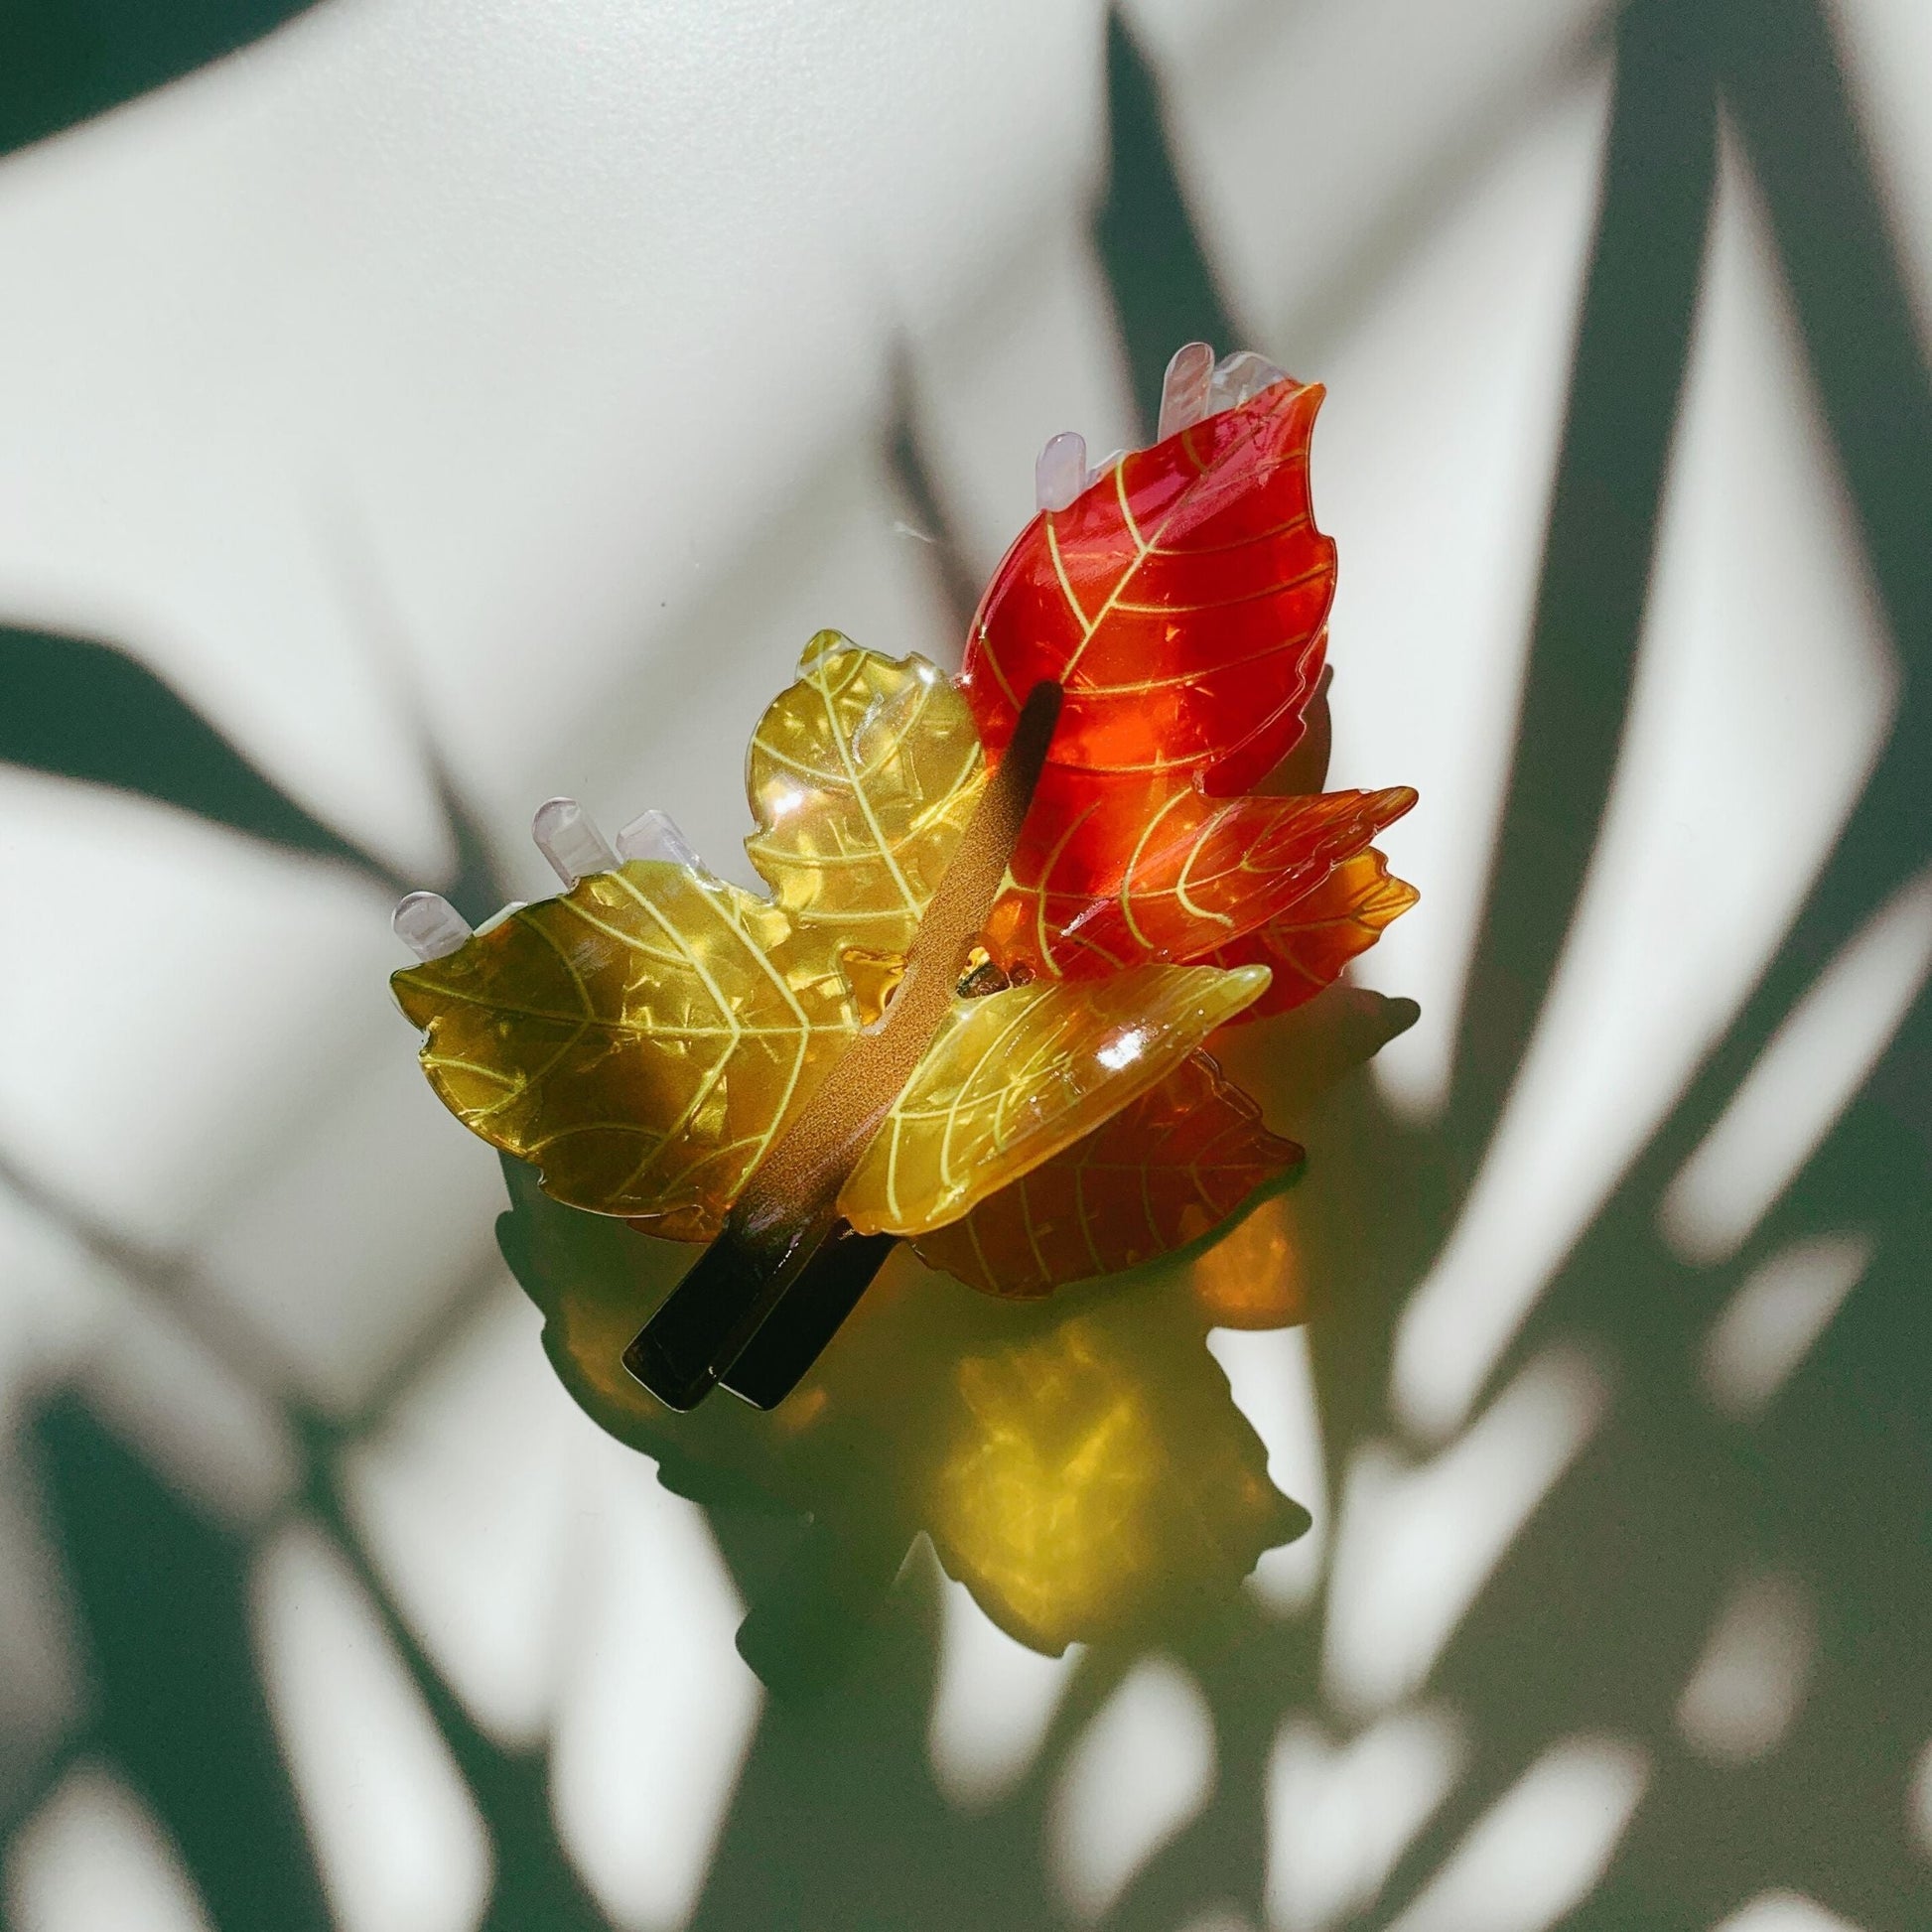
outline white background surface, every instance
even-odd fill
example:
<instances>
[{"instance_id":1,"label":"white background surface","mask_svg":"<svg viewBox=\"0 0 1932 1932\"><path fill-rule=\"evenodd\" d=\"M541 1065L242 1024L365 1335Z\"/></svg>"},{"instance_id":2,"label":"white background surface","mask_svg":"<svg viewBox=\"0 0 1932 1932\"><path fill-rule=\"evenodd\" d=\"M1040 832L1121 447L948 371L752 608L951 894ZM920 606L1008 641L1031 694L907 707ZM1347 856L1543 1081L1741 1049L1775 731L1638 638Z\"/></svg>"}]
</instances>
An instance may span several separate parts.
<instances>
[{"instance_id":1,"label":"white background surface","mask_svg":"<svg viewBox=\"0 0 1932 1932\"><path fill-rule=\"evenodd\" d=\"M451 864L431 763L444 761L520 896L546 887L523 827L544 796L579 794L608 827L659 805L721 871L740 870L740 744L809 633L829 623L880 649L957 653L932 543L886 455L896 380L970 571L985 572L1030 510L1033 455L1067 426L1104 451L1133 438L1127 363L1089 223L1108 169L1102 16L1091 4L329 0L251 49L0 164L0 616L118 643L194 703L306 808L426 885ZM253 1544L259 1668L331 1908L345 1932L466 1932L485 1910L497 1849L367 1593L386 1590L467 1716L497 1746L549 1750L549 1800L563 1853L615 1926L700 1923L741 1767L773 1716L731 1644L741 1607L704 1520L568 1405L492 1247L496 1163L435 1106L386 996L388 897L362 880L110 791L0 769L0 1150L27 1186L0 1195L0 1371L13 1424L71 1384L196 1507ZM1570 1508L1570 1469L1616 1421L1638 1336L1527 1331L1560 1269L1737 1014L1821 873L1900 711L1902 670L1747 146L1727 130L1626 737L1596 851L1549 999L1461 1213L1410 1283L1382 1421L1327 1470L1326 1578L1276 1590L1270 1617L1326 1616L1320 1669L1280 1703L1271 1767L1217 1758L1218 1706L1185 1660L1031 1660L948 1587L928 1738L936 1873L971 1871L990 1814L1017 1924L1540 1929L1617 1876L1701 1860L1646 1794L1713 1736L1774 1759L1821 1676L1820 1579L1760 1521L1757 1559L1710 1590L1710 1651L1579 1670L1574 1725L1535 1739L1435 1678L1531 1516ZM1417 784L1424 803L1388 845L1425 897L1362 974L1425 1009L1359 1103L1415 1134L1443 1118L1504 799L1612 97L1606 10L1578 0L1140 0L1130 20L1165 88L1175 162L1206 256L1249 343L1331 389L1314 449L1317 510L1338 543L1335 782ZM0 1707L14 1815L6 1897L22 1932L201 1925L193 1875L138 1792L87 1753L91 1680L26 1449L0 1471ZM1932 951L1921 882L1846 945L1859 982L1761 1155L1742 1127L1698 1207L1735 1235L1686 1254L1765 1269L1742 1370L1697 1332L1673 1399L1718 1410L1743 1375L1754 1417L1804 1399L1806 1351L1858 1287L1861 1227L1812 1227L1794 1260L1748 1248L1778 1146L1816 1146L1912 1005ZM1932 43L1916 0L1840 0L1831 15L1920 325L1932 328ZM1861 1890L1808 1902L1766 1849L1701 1922L1903 1925ZM353 1424L340 1469L366 1573L311 1518L292 1414ZM1312 1438L1306 1352L1264 1353L1271 1448ZM1909 1766L1885 1739L1868 1833L1894 1863L1914 1831ZM78 1239L47 1203L175 1270L172 1302ZM909 1888L892 1925L965 1923ZM1186 1836L1201 1817L1250 1819L1226 1841ZM855 1922L807 1896L800 1924Z\"/></svg>"}]
</instances>

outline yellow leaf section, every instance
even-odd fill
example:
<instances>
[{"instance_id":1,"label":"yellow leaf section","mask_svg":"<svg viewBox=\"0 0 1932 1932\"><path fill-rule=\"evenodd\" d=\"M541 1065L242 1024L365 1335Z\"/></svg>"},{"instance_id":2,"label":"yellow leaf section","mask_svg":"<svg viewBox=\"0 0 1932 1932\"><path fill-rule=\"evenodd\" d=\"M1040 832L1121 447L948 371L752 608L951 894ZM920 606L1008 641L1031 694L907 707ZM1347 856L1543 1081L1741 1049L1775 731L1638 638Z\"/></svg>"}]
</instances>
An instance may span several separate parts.
<instances>
[{"instance_id":1,"label":"yellow leaf section","mask_svg":"<svg viewBox=\"0 0 1932 1932\"><path fill-rule=\"evenodd\" d=\"M541 1169L544 1188L558 1200L599 1212L650 1219L653 1231L681 1239L709 1239L755 1164L817 1085L856 1029L858 1019L825 937L801 935L775 906L712 878L664 861L636 861L582 881L567 895L521 908L448 957L397 972L391 982L404 1014L427 1034L421 1060L438 1097L476 1134Z\"/></svg>"},{"instance_id":2,"label":"yellow leaf section","mask_svg":"<svg viewBox=\"0 0 1932 1932\"><path fill-rule=\"evenodd\" d=\"M1263 994L1270 980L1266 967L1218 968L1151 965L1093 981L1038 981L974 1000L959 1000L841 1191L840 1210L858 1230L913 1236L958 1218L990 1194L1084 1136L1167 1076L1214 1030Z\"/></svg>"},{"instance_id":3,"label":"yellow leaf section","mask_svg":"<svg viewBox=\"0 0 1932 1932\"><path fill-rule=\"evenodd\" d=\"M391 980L404 1013L427 1034L422 1064L443 1102L483 1139L541 1168L545 1190L568 1204L648 1221L651 1232L686 1240L710 1239L757 1162L809 1097L859 1026L879 1017L924 909L952 858L986 778L971 712L945 676L919 656L893 660L826 630L805 649L796 679L764 713L748 758L747 786L759 828L746 847L774 896L766 901L699 872L660 862L633 862L513 914L446 958L402 971Z\"/></svg>"},{"instance_id":4,"label":"yellow leaf section","mask_svg":"<svg viewBox=\"0 0 1932 1932\"><path fill-rule=\"evenodd\" d=\"M563 1203L645 1222L651 1232L686 1241L711 1238L749 1176L885 997L985 780L973 723L949 681L920 659L889 660L824 632L802 659L800 678L764 715L747 774L761 829L747 846L776 897L766 901L691 868L635 861L512 913L448 957L394 975L402 1010L426 1035L422 1063L438 1095L475 1133L540 1170L545 1190ZM860 1229L913 1234L952 1219L1128 1105L1268 985L1268 969L1152 966L1095 982L1029 985L954 1006L847 1185L840 1204Z\"/></svg>"},{"instance_id":5,"label":"yellow leaf section","mask_svg":"<svg viewBox=\"0 0 1932 1932\"><path fill-rule=\"evenodd\" d=\"M797 680L766 709L748 756L747 790L760 829L747 840L748 855L783 909L801 929L829 928L843 945L872 955L902 954L954 852L986 779L979 739L967 702L938 668L915 654L897 660L860 648L834 630L817 633L801 657Z\"/></svg>"}]
</instances>

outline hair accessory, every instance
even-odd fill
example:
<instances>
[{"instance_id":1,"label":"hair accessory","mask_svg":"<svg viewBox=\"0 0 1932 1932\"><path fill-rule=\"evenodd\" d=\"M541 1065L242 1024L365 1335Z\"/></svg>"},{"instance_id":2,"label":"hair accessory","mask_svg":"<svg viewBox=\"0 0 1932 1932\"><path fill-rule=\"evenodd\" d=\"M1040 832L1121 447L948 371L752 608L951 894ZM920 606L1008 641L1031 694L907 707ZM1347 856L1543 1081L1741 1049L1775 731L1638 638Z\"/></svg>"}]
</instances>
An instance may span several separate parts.
<instances>
[{"instance_id":1,"label":"hair accessory","mask_svg":"<svg viewBox=\"0 0 1932 1932\"><path fill-rule=\"evenodd\" d=\"M396 928L420 959L392 980L438 1096L473 1131L535 1168L554 1198L708 1250L623 1353L624 1365L669 1407L689 1408L720 1381L764 1408L783 1399L850 1311L896 1240L989 1294L1024 1297L1132 1266L1196 1240L1303 1159L1200 1048L1228 1022L1307 1001L1415 899L1370 842L1416 800L1408 788L1320 793L1323 658L1335 553L1311 522L1307 448L1320 394L1251 355L1186 345L1171 365L1157 445L1087 469L1084 441L1070 431L1049 441L1035 469L1040 507L993 576L955 680L919 656L892 659L821 631L755 732L747 770L760 897L712 877L662 813L645 813L608 842L577 800L549 800L532 832L566 890L471 931L444 899L414 893L397 909Z\"/></svg>"}]
</instances>

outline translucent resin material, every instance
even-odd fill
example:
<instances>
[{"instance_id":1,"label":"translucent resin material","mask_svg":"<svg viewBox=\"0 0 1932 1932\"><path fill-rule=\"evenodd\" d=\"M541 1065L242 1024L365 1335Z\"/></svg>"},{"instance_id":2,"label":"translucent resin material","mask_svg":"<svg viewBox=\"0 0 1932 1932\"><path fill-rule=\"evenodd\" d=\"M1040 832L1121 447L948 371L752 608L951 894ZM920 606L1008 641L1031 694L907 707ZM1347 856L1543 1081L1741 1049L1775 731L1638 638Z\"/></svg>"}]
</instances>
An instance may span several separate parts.
<instances>
[{"instance_id":1,"label":"translucent resin material","mask_svg":"<svg viewBox=\"0 0 1932 1932\"><path fill-rule=\"evenodd\" d=\"M1035 505L1042 510L1063 510L1088 484L1087 453L1084 438L1074 431L1057 434L1045 444L1035 466Z\"/></svg>"},{"instance_id":2,"label":"translucent resin material","mask_svg":"<svg viewBox=\"0 0 1932 1932\"><path fill-rule=\"evenodd\" d=\"M620 828L615 843L616 852L621 860L647 859L697 867L700 862L673 819L660 810L650 808Z\"/></svg>"},{"instance_id":3,"label":"translucent resin material","mask_svg":"<svg viewBox=\"0 0 1932 1932\"><path fill-rule=\"evenodd\" d=\"M1209 956L1217 965L1267 964L1274 975L1269 989L1242 1017L1257 1018L1287 1011L1310 1000L1337 979L1347 962L1372 946L1386 927L1419 900L1415 887L1389 874L1383 854L1368 848L1335 865L1314 888L1265 925Z\"/></svg>"},{"instance_id":4,"label":"translucent resin material","mask_svg":"<svg viewBox=\"0 0 1932 1932\"><path fill-rule=\"evenodd\" d=\"M542 805L533 817L532 838L568 890L585 877L616 869L620 859L579 801L568 797L556 797Z\"/></svg>"},{"instance_id":5,"label":"translucent resin material","mask_svg":"<svg viewBox=\"0 0 1932 1932\"><path fill-rule=\"evenodd\" d=\"M1064 1283L1125 1270L1197 1240L1207 1234L1261 1187L1300 1167L1303 1150L1266 1130L1258 1108L1204 1053L1194 1052L1104 1125L1031 1171L1022 1185L1006 1187L977 1203L965 1217L918 1237L919 1257L989 1294L1023 1298L1041 1295Z\"/></svg>"},{"instance_id":6,"label":"translucent resin material","mask_svg":"<svg viewBox=\"0 0 1932 1932\"><path fill-rule=\"evenodd\" d=\"M753 741L747 778L759 826L747 850L774 891L767 900L671 860L631 860L592 874L555 898L514 909L447 954L398 973L392 981L405 1014L426 1033L422 1063L439 1096L475 1133L540 1169L546 1190L571 1205L627 1217L675 1239L710 1239L753 1173L899 983L905 955L986 781L971 714L952 684L923 659L889 660L825 632L806 650L798 679L767 711ZM914 1233L956 1215L1119 1110L1267 986L1265 966L1158 970L1080 992L1043 983L974 1000L959 995L841 1203L862 1230ZM579 811L545 808L565 866L603 846Z\"/></svg>"},{"instance_id":7,"label":"translucent resin material","mask_svg":"<svg viewBox=\"0 0 1932 1932\"><path fill-rule=\"evenodd\" d=\"M660 1221L658 1231L683 1239L707 1238L790 1112L818 1084L857 1026L852 1007L824 942L804 942L782 912L737 888L664 862L633 861L584 880L565 896L525 907L450 956L396 974L392 983L405 1014L428 1034L422 1063L439 1096L475 1133L541 1169L548 1191L574 1206Z\"/></svg>"},{"instance_id":8,"label":"translucent resin material","mask_svg":"<svg viewBox=\"0 0 1932 1932\"><path fill-rule=\"evenodd\" d=\"M951 1015L844 1188L839 1205L856 1228L909 1235L957 1217L1100 1125L1167 1075L1213 1031L1262 994L1268 982L1262 969L1235 971L1156 966L1088 985L1043 981L954 1005Z\"/></svg>"},{"instance_id":9,"label":"translucent resin material","mask_svg":"<svg viewBox=\"0 0 1932 1932\"><path fill-rule=\"evenodd\" d=\"M827 630L814 638L801 658L798 680L767 709L751 743L747 787L760 829L746 841L752 862L794 923L872 952L903 954L955 851L984 781L979 739L970 710L947 677L923 658L889 659Z\"/></svg>"},{"instance_id":10,"label":"translucent resin material","mask_svg":"<svg viewBox=\"0 0 1932 1932\"><path fill-rule=\"evenodd\" d=\"M644 812L608 843L574 799L550 800L532 829L569 890L544 903L507 908L473 934L440 899L412 895L397 922L421 960L393 980L439 1096L474 1132L534 1165L555 1199L691 1241L754 1223L793 1239L800 1215L839 1213L861 1234L897 1234L974 1287L1015 1298L1131 1267L1200 1240L1302 1157L1198 1048L1241 1014L1279 1013L1311 998L1415 899L1371 842L1415 800L1407 788L1321 793L1317 738L1291 759L1320 676L1335 555L1313 524L1307 454L1320 389L1290 382L1260 356L1187 345L1171 367L1160 444L1092 471L1077 433L1054 437L1036 467L1041 505L986 591L957 681L917 655L893 659L820 631L752 736L746 768L761 897L713 878L661 812ZM1061 709L1027 731L1045 763L1030 805L1015 786L1030 755L1007 755L1023 705L1035 690ZM844 1124L807 1189L793 1154L833 1114ZM964 831L1012 792L1005 834L991 858ZM946 910L975 878L966 924Z\"/></svg>"},{"instance_id":11,"label":"translucent resin material","mask_svg":"<svg viewBox=\"0 0 1932 1932\"><path fill-rule=\"evenodd\" d=\"M428 962L448 955L462 947L472 936L472 927L446 898L432 892L414 892L401 898L392 915L392 928L418 958Z\"/></svg>"},{"instance_id":12,"label":"translucent resin material","mask_svg":"<svg viewBox=\"0 0 1932 1932\"><path fill-rule=\"evenodd\" d=\"M1245 403L1133 454L1061 511L1042 513L1027 526L995 573L974 621L962 678L989 755L1003 748L1024 695L1040 677L1058 678L1067 694L1051 765L1083 772L1200 774L1218 794L1244 789L1270 770L1301 734L1301 714L1318 676L1335 577L1335 547L1313 525L1307 454L1322 389L1282 381Z\"/></svg>"},{"instance_id":13,"label":"translucent resin material","mask_svg":"<svg viewBox=\"0 0 1932 1932\"><path fill-rule=\"evenodd\" d=\"M1069 831L1050 838L1051 820L1023 834L1004 893L988 922L988 944L1003 963L1053 976L1092 977L1150 961L1185 961L1208 955L1283 916L1415 801L1408 789L1214 800L1190 785L1174 787L1159 774L1137 774L1094 782L1050 770L1040 782L1062 806L1074 790L1091 794Z\"/></svg>"},{"instance_id":14,"label":"translucent resin material","mask_svg":"<svg viewBox=\"0 0 1932 1932\"><path fill-rule=\"evenodd\" d=\"M1182 345L1173 355L1165 371L1156 438L1165 442L1202 419L1211 408L1211 387L1216 365L1212 345L1196 341Z\"/></svg>"},{"instance_id":15,"label":"translucent resin material","mask_svg":"<svg viewBox=\"0 0 1932 1932\"><path fill-rule=\"evenodd\" d=\"M1011 734L1018 694L1041 677L1059 678L1067 692L1061 727L988 939L1002 963L1051 975L1096 976L1140 961L1196 959L1270 922L1415 801L1407 788L1307 798L1236 796L1274 768L1296 743L1320 671L1334 573L1334 546L1313 527L1307 448L1321 390L1280 379L1239 405L1194 421L1216 374L1210 350L1171 370L1172 409L1186 425L1150 450L1132 454L1065 507L1036 515L1001 564L975 618L961 679L991 756ZM1223 369L1234 391L1268 366L1235 357Z\"/></svg>"}]
</instances>

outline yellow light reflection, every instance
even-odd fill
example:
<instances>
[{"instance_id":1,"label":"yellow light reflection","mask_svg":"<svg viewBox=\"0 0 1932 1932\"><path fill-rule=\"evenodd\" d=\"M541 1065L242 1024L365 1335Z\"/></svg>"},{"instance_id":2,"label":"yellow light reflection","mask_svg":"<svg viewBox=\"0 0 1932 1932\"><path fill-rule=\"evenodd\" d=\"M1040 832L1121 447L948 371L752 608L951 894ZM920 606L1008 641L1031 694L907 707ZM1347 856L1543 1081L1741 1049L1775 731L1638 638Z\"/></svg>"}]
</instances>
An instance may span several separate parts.
<instances>
[{"instance_id":1,"label":"yellow light reflection","mask_svg":"<svg viewBox=\"0 0 1932 1932\"><path fill-rule=\"evenodd\" d=\"M1278 1194L1265 1201L1193 1263L1190 1274L1194 1296L1210 1325L1247 1329L1272 1328L1297 1324L1307 1319L1308 1287L1302 1245L1298 1237L1293 1196Z\"/></svg>"},{"instance_id":2,"label":"yellow light reflection","mask_svg":"<svg viewBox=\"0 0 1932 1932\"><path fill-rule=\"evenodd\" d=\"M1148 1507L1166 1457L1141 1388L1107 1347L1096 1322L1082 1318L1015 1350L961 1361L955 1383L972 1425L941 1462L934 1480L934 1512L942 1534L980 1588L995 1593L1017 1623L1033 1631L1106 1622L1109 1608L1150 1566Z\"/></svg>"}]
</instances>

